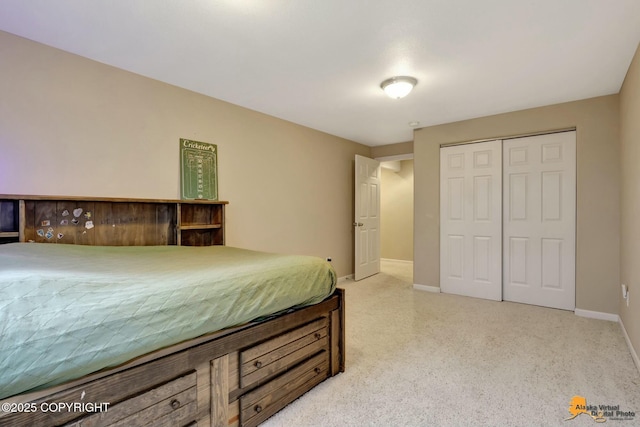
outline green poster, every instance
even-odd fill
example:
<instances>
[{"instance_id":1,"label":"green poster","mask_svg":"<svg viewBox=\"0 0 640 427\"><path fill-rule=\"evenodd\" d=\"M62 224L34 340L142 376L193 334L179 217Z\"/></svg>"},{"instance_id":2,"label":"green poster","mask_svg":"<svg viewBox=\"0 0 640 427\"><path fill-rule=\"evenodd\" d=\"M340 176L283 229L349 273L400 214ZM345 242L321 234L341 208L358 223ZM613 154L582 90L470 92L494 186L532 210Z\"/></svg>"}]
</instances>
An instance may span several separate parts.
<instances>
[{"instance_id":1,"label":"green poster","mask_svg":"<svg viewBox=\"0 0 640 427\"><path fill-rule=\"evenodd\" d=\"M217 145L184 139L180 138L181 186L181 199L194 200L198 199L207 200L218 200L217 175Z\"/></svg>"}]
</instances>

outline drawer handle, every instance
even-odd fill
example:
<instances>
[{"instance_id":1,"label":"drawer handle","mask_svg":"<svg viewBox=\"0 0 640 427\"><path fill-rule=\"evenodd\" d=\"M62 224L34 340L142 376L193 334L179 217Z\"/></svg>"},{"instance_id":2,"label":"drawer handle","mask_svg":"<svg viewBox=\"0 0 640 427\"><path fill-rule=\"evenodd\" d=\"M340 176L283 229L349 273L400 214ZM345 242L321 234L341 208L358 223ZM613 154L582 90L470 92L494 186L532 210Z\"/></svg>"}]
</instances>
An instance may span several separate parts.
<instances>
[{"instance_id":1,"label":"drawer handle","mask_svg":"<svg viewBox=\"0 0 640 427\"><path fill-rule=\"evenodd\" d=\"M316 367L314 370L314 371L316 374L320 374L322 371L323 370L319 367Z\"/></svg>"},{"instance_id":2,"label":"drawer handle","mask_svg":"<svg viewBox=\"0 0 640 427\"><path fill-rule=\"evenodd\" d=\"M314 335L315 338L319 340L320 339L322 335L318 332L317 331Z\"/></svg>"},{"instance_id":3,"label":"drawer handle","mask_svg":"<svg viewBox=\"0 0 640 427\"><path fill-rule=\"evenodd\" d=\"M256 405L254 408L254 409L256 413L260 413L261 412L263 408L260 405Z\"/></svg>"},{"instance_id":4,"label":"drawer handle","mask_svg":"<svg viewBox=\"0 0 640 427\"><path fill-rule=\"evenodd\" d=\"M181 405L180 401L176 399L173 399L170 403L171 407L175 410L177 410Z\"/></svg>"},{"instance_id":5,"label":"drawer handle","mask_svg":"<svg viewBox=\"0 0 640 427\"><path fill-rule=\"evenodd\" d=\"M254 364L255 367L259 369L260 368L262 367L262 362L258 361L257 360Z\"/></svg>"}]
</instances>

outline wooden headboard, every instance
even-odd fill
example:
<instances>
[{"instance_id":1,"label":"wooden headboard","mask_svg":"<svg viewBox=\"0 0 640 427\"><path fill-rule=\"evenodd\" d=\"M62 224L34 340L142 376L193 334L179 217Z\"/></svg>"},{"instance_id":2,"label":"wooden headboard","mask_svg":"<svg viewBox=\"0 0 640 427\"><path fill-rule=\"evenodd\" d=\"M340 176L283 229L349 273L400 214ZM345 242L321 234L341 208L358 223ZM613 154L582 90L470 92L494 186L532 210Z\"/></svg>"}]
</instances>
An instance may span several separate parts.
<instances>
[{"instance_id":1,"label":"wooden headboard","mask_svg":"<svg viewBox=\"0 0 640 427\"><path fill-rule=\"evenodd\" d=\"M222 201L149 199L97 198L66 196L42 196L0 195L0 243L21 242L59 243L89 245L125 246L174 245L206 246L211 245L224 245L224 208L228 202Z\"/></svg>"}]
</instances>

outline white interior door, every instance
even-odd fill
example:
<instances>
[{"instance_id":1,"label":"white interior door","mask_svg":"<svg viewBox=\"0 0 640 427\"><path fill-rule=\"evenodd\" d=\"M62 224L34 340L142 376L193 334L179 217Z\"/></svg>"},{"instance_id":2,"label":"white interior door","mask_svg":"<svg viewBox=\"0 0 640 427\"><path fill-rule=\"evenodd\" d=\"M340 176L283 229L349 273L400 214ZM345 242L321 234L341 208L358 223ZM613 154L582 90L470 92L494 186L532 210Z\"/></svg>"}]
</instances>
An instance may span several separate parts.
<instances>
[{"instance_id":1,"label":"white interior door","mask_svg":"<svg viewBox=\"0 0 640 427\"><path fill-rule=\"evenodd\" d=\"M446 147L440 149L440 168L441 172L440 189L440 211L441 223L440 246L440 285L443 292L496 300L502 300L502 158L501 140L479 143Z\"/></svg>"},{"instance_id":2,"label":"white interior door","mask_svg":"<svg viewBox=\"0 0 640 427\"><path fill-rule=\"evenodd\" d=\"M575 131L504 140L504 261L504 300L570 310L575 310L575 248L576 184L576 138Z\"/></svg>"},{"instance_id":3,"label":"white interior door","mask_svg":"<svg viewBox=\"0 0 640 427\"><path fill-rule=\"evenodd\" d=\"M355 233L355 280L360 280L380 272L380 163L373 159L357 155L355 155L355 219L354 223Z\"/></svg>"}]
</instances>

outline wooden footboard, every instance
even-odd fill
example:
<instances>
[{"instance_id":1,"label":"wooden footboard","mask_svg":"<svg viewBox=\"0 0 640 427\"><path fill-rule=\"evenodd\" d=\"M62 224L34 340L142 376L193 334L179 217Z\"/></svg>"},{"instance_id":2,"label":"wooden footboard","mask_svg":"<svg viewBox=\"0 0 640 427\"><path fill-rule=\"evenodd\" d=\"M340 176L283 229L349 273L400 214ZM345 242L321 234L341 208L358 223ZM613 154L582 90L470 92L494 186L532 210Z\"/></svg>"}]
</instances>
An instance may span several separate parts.
<instances>
[{"instance_id":1,"label":"wooden footboard","mask_svg":"<svg viewBox=\"0 0 640 427\"><path fill-rule=\"evenodd\" d=\"M136 359L116 368L96 373L60 386L41 391L23 394L0 401L0 426L104 426L108 425L135 426L149 425L158 426L194 425L201 426L256 426L322 381L343 371L345 366L344 309L344 290L338 289L331 297L318 304L293 311L263 322L251 324L188 341Z\"/></svg>"}]
</instances>

